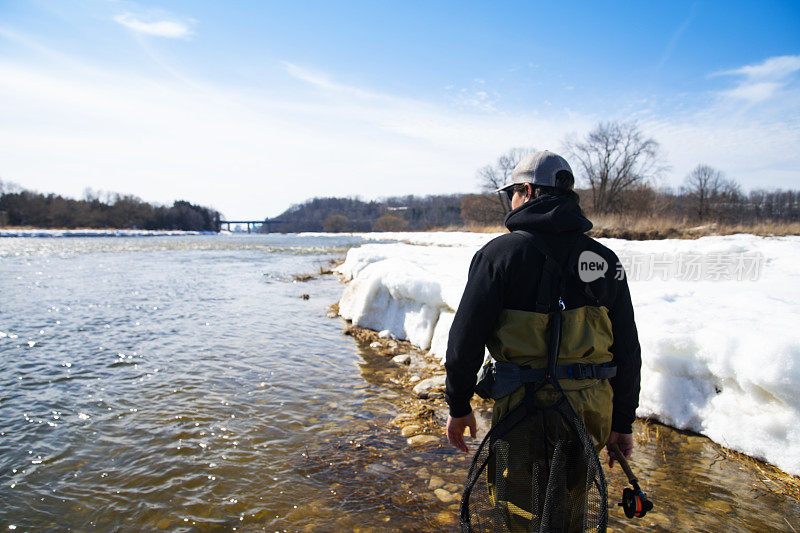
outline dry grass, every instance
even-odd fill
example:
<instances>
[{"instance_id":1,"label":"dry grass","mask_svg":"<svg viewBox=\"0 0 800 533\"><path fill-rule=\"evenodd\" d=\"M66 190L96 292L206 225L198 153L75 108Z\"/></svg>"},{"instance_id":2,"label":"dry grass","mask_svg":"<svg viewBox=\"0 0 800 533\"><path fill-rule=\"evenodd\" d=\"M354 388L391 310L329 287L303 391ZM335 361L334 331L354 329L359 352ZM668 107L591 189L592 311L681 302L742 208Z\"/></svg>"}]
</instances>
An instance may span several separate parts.
<instances>
[{"instance_id":1,"label":"dry grass","mask_svg":"<svg viewBox=\"0 0 800 533\"><path fill-rule=\"evenodd\" d=\"M649 240L670 238L691 239L712 235L728 235L742 233L764 236L777 236L800 235L800 222L775 221L771 222L735 223L736 224L714 222L699 224L695 221L663 215L641 216L587 214L594 226L589 235L595 238L617 238L631 240ZM440 229L437 231L466 231L480 233L502 233L508 231L502 224L486 225L470 223L460 226L452 226Z\"/></svg>"},{"instance_id":2,"label":"dry grass","mask_svg":"<svg viewBox=\"0 0 800 533\"><path fill-rule=\"evenodd\" d=\"M504 225L500 224L486 225L482 224L468 223L464 227L457 229L460 231L466 231L478 233L502 233L508 231Z\"/></svg>"},{"instance_id":3,"label":"dry grass","mask_svg":"<svg viewBox=\"0 0 800 533\"><path fill-rule=\"evenodd\" d=\"M800 503L800 476L794 476L787 473L776 467L741 453L718 446L718 452L721 458L734 461L738 463L742 469L752 472L765 489L776 494L782 495L795 501Z\"/></svg>"},{"instance_id":4,"label":"dry grass","mask_svg":"<svg viewBox=\"0 0 800 533\"><path fill-rule=\"evenodd\" d=\"M650 441L658 430L658 426L651 423L649 419L641 419L640 431L635 433L634 434L634 439L637 444L641 445ZM655 426L655 430L653 429Z\"/></svg>"},{"instance_id":5,"label":"dry grass","mask_svg":"<svg viewBox=\"0 0 800 533\"><path fill-rule=\"evenodd\" d=\"M638 217L622 215L589 215L595 227L588 234L593 237L607 237L634 240L645 240L671 238L691 239L709 235L727 235L739 233L743 233L766 236L800 235L800 222L762 222L730 224L713 222L698 225L696 222L662 215L656 216Z\"/></svg>"},{"instance_id":6,"label":"dry grass","mask_svg":"<svg viewBox=\"0 0 800 533\"><path fill-rule=\"evenodd\" d=\"M741 233L752 233L757 235L774 236L800 235L800 222L758 222L760 223L742 224L733 224L725 225L721 228L722 234Z\"/></svg>"},{"instance_id":7,"label":"dry grass","mask_svg":"<svg viewBox=\"0 0 800 533\"><path fill-rule=\"evenodd\" d=\"M300 273L293 276L293 282L305 282L327 275L331 275L334 273L333 268L339 265L343 262L343 259L337 258L328 260L327 264L319 264L316 273Z\"/></svg>"},{"instance_id":8,"label":"dry grass","mask_svg":"<svg viewBox=\"0 0 800 533\"><path fill-rule=\"evenodd\" d=\"M751 473L757 485L772 493L786 497L800 503L800 477L789 474L774 466L736 451L728 449L716 443L711 443L716 450L717 458L714 462L721 461L733 461L738 464L740 470ZM639 446L652 445L661 453L665 463L667 459L664 439L668 437L661 431L662 425L656 422L652 422L648 419L638 419L638 427L634 434L634 440Z\"/></svg>"},{"instance_id":9,"label":"dry grass","mask_svg":"<svg viewBox=\"0 0 800 533\"><path fill-rule=\"evenodd\" d=\"M503 233L508 231L502 223L494 224L480 224L472 222L465 222L467 223L456 225L452 225L444 227L435 227L423 231L450 232L462 232L485 233Z\"/></svg>"},{"instance_id":10,"label":"dry grass","mask_svg":"<svg viewBox=\"0 0 800 533\"><path fill-rule=\"evenodd\" d=\"M334 302L336 303L331 304L328 309L328 315L333 315L333 317L335 317L339 315L339 302Z\"/></svg>"}]
</instances>

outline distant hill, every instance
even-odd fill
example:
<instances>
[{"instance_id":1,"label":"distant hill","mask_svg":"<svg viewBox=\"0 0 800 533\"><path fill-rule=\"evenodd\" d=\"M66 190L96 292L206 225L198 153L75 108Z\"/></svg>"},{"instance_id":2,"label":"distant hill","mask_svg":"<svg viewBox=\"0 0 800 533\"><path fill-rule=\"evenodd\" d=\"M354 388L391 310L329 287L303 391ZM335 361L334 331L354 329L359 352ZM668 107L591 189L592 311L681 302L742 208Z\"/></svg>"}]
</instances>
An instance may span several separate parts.
<instances>
[{"instance_id":1,"label":"distant hill","mask_svg":"<svg viewBox=\"0 0 800 533\"><path fill-rule=\"evenodd\" d=\"M421 197L415 196L394 197L381 200L367 202L354 198L315 198L300 204L294 205L273 219L281 221L280 225L274 225L271 229L288 233L298 232L347 231L361 232L378 231L416 231L463 225L464 221L461 217L461 202L465 195L438 195Z\"/></svg>"}]
</instances>

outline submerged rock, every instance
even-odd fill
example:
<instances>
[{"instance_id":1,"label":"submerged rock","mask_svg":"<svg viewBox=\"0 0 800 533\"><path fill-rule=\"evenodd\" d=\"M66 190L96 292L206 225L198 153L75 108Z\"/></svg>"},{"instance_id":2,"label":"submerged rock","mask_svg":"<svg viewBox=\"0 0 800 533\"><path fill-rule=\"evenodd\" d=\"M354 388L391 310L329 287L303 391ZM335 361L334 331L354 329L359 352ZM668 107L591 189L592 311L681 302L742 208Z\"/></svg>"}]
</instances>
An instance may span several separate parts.
<instances>
[{"instance_id":1,"label":"submerged rock","mask_svg":"<svg viewBox=\"0 0 800 533\"><path fill-rule=\"evenodd\" d=\"M442 486L444 489L452 493L455 493L459 491L461 487L460 486L453 483L449 483Z\"/></svg>"},{"instance_id":2,"label":"submerged rock","mask_svg":"<svg viewBox=\"0 0 800 533\"><path fill-rule=\"evenodd\" d=\"M374 463L366 466L364 469L366 472L377 475L385 475L390 474L394 471L392 469L382 464L378 463Z\"/></svg>"},{"instance_id":3,"label":"submerged rock","mask_svg":"<svg viewBox=\"0 0 800 533\"><path fill-rule=\"evenodd\" d=\"M432 476L428 483L429 489L434 490L440 488L441 488L445 485L445 481L441 478L437 476Z\"/></svg>"},{"instance_id":4,"label":"submerged rock","mask_svg":"<svg viewBox=\"0 0 800 533\"><path fill-rule=\"evenodd\" d=\"M411 355L409 354L399 354L401 355L394 356L392 359L393 362L397 364L409 365L411 362Z\"/></svg>"},{"instance_id":5,"label":"submerged rock","mask_svg":"<svg viewBox=\"0 0 800 533\"><path fill-rule=\"evenodd\" d=\"M437 389L444 388L446 376L444 375L439 375L421 381L414 387L413 391L418 397L422 397L423 394L427 395Z\"/></svg>"},{"instance_id":6,"label":"submerged rock","mask_svg":"<svg viewBox=\"0 0 800 533\"><path fill-rule=\"evenodd\" d=\"M440 441L439 437L431 435L423 435L417 435L407 439L407 444L411 446L419 446L434 443Z\"/></svg>"},{"instance_id":7,"label":"submerged rock","mask_svg":"<svg viewBox=\"0 0 800 533\"><path fill-rule=\"evenodd\" d=\"M401 429L401 435L404 437L410 437L416 435L420 432L422 428L418 425L414 424L410 424L405 426Z\"/></svg>"},{"instance_id":8,"label":"submerged rock","mask_svg":"<svg viewBox=\"0 0 800 533\"><path fill-rule=\"evenodd\" d=\"M444 503L450 503L458 500L458 497L447 491L441 488L439 488L434 490L434 494L436 495L438 499Z\"/></svg>"},{"instance_id":9,"label":"submerged rock","mask_svg":"<svg viewBox=\"0 0 800 533\"><path fill-rule=\"evenodd\" d=\"M392 424L398 426L402 426L404 422L408 422L417 419L417 417L410 413L401 413L392 419Z\"/></svg>"},{"instance_id":10,"label":"submerged rock","mask_svg":"<svg viewBox=\"0 0 800 533\"><path fill-rule=\"evenodd\" d=\"M452 524L456 524L458 521L458 515L451 512L443 511L436 515L436 521L443 525Z\"/></svg>"}]
</instances>

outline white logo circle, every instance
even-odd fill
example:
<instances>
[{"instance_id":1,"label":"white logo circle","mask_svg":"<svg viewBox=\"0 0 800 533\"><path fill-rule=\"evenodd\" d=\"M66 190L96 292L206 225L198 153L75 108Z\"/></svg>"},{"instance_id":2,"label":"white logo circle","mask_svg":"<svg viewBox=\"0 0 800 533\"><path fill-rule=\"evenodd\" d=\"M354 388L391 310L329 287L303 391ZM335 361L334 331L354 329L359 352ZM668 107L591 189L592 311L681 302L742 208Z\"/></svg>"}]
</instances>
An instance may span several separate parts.
<instances>
[{"instance_id":1,"label":"white logo circle","mask_svg":"<svg viewBox=\"0 0 800 533\"><path fill-rule=\"evenodd\" d=\"M579 277L584 283L589 283L603 277L608 270L608 263L603 257L596 253L585 249L580 255L578 261L578 271Z\"/></svg>"}]
</instances>

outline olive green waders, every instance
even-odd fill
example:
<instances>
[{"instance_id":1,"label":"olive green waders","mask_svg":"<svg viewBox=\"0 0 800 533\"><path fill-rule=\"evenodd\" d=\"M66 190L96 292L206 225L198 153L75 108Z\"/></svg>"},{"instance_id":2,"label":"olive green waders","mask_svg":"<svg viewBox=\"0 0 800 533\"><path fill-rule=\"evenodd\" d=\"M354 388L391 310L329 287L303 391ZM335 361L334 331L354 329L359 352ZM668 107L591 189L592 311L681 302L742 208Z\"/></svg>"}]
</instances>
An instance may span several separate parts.
<instances>
[{"instance_id":1,"label":"olive green waders","mask_svg":"<svg viewBox=\"0 0 800 533\"><path fill-rule=\"evenodd\" d=\"M610 347L614 339L606 307L589 305L564 311L561 297L565 281L559 266L540 242L534 242L546 258L537 311L503 310L487 347L496 362L478 388L478 394L495 399L492 428L479 447L473 459L461 505L461 531L525 531L548 532L605 531L607 522L607 489L597 453L605 444L611 428L612 392L608 379L615 374ZM560 279L557 304L544 301L557 275Z\"/></svg>"}]
</instances>

